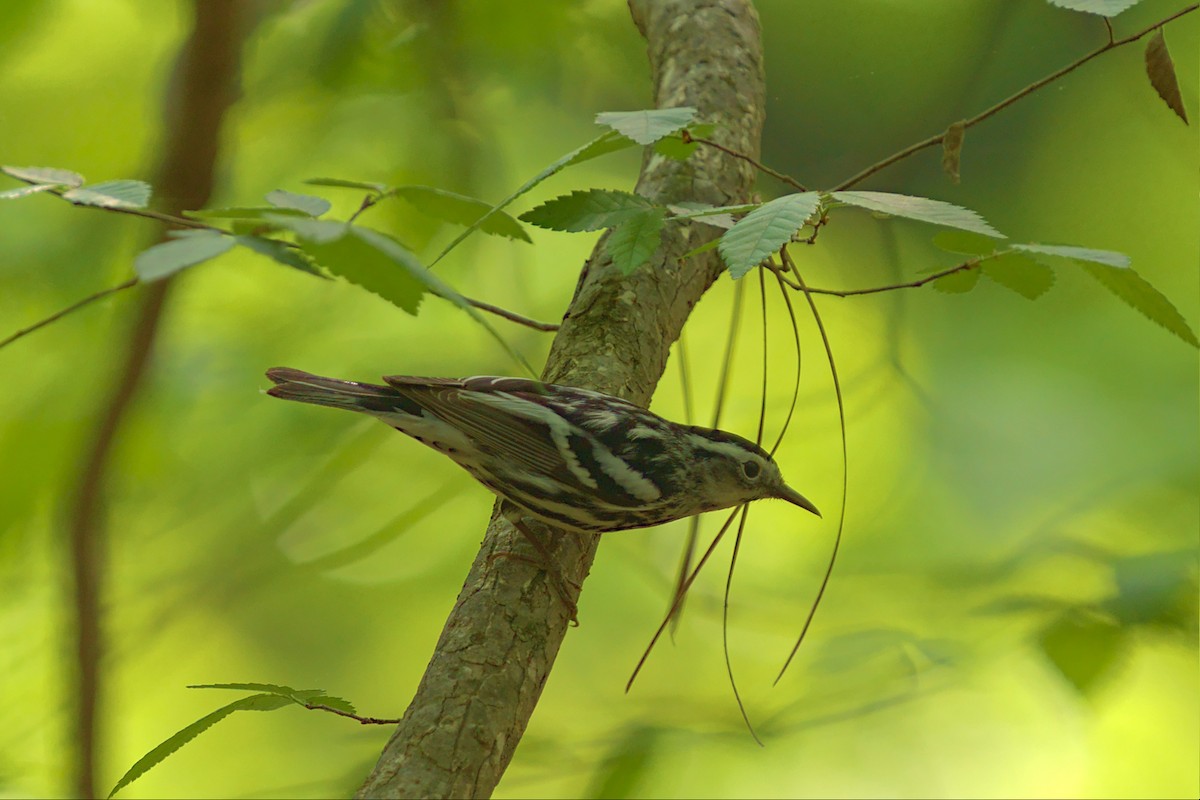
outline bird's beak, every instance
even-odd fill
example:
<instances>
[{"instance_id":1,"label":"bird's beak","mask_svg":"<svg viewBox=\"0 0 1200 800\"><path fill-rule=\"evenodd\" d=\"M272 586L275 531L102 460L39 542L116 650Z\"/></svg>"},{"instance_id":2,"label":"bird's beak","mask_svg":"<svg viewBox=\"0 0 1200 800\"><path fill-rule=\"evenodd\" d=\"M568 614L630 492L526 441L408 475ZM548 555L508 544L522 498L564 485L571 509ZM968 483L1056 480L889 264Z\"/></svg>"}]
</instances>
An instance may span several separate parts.
<instances>
[{"instance_id":1,"label":"bird's beak","mask_svg":"<svg viewBox=\"0 0 1200 800\"><path fill-rule=\"evenodd\" d=\"M802 508L821 518L821 513L811 502L802 495L786 485L781 488L776 496Z\"/></svg>"}]
</instances>

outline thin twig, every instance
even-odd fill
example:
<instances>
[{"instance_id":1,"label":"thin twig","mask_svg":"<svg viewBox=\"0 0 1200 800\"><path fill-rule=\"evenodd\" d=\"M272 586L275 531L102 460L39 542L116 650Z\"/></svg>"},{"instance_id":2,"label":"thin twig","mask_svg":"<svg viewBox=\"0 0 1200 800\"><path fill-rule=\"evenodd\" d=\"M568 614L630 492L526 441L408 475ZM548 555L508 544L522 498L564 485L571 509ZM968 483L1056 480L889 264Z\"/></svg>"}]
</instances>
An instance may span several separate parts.
<instances>
[{"instance_id":1,"label":"thin twig","mask_svg":"<svg viewBox=\"0 0 1200 800\"><path fill-rule=\"evenodd\" d=\"M973 117L960 123L963 128L969 128L987 119L1021 99L1073 71L1089 61L1113 49L1132 43L1170 22L1200 8L1200 2L1189 6L1150 25L1139 32L1118 40L1113 40L1110 26L1108 42L1053 73L1035 82ZM844 190L861 182L872 175L924 149L942 144L945 137L944 132L916 143L868 167L834 187L831 191Z\"/></svg>"},{"instance_id":2,"label":"thin twig","mask_svg":"<svg viewBox=\"0 0 1200 800\"><path fill-rule=\"evenodd\" d=\"M560 324L542 322L523 316L503 308L475 299L463 297L466 302L473 307L501 317L513 322L539 331L552 332L559 330Z\"/></svg>"},{"instance_id":3,"label":"thin twig","mask_svg":"<svg viewBox=\"0 0 1200 800\"><path fill-rule=\"evenodd\" d=\"M323 710L337 715L355 720L364 725L394 725L398 724L403 720L400 718L384 718L366 717L322 704L312 703L305 703L304 708L312 710Z\"/></svg>"},{"instance_id":4,"label":"thin twig","mask_svg":"<svg viewBox=\"0 0 1200 800\"><path fill-rule=\"evenodd\" d=\"M71 313L93 302L120 291L131 288L139 283L136 277L130 279L123 283L90 295L38 322L17 331L0 342L0 349L31 333L66 316Z\"/></svg>"},{"instance_id":5,"label":"thin twig","mask_svg":"<svg viewBox=\"0 0 1200 800\"><path fill-rule=\"evenodd\" d=\"M901 289L917 288L949 275L979 267L982 262L994 256L972 258L962 263L911 282L871 288L854 290L836 290L813 288L802 289L808 293L842 297L879 293ZM793 286L793 288L801 289L802 287Z\"/></svg>"},{"instance_id":6,"label":"thin twig","mask_svg":"<svg viewBox=\"0 0 1200 800\"><path fill-rule=\"evenodd\" d=\"M711 147L738 159L745 161L762 173L769 175L801 192L807 191L806 187L793 178L769 167L750 156L739 152L707 138L696 137L684 130L681 134L681 139L686 143L698 143Z\"/></svg>"}]
</instances>

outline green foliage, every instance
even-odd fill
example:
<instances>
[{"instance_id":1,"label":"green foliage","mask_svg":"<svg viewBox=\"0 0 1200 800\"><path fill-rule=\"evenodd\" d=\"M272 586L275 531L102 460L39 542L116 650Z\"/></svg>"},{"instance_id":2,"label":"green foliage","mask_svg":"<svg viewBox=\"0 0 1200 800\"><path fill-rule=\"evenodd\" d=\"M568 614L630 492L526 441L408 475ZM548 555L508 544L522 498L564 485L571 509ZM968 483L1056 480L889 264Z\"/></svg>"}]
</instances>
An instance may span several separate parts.
<instances>
[{"instance_id":1,"label":"green foliage","mask_svg":"<svg viewBox=\"0 0 1200 800\"><path fill-rule=\"evenodd\" d=\"M331 204L323 198L308 195L298 194L278 189L267 194L265 198L272 206L278 209L291 209L313 217L319 217L330 210Z\"/></svg>"},{"instance_id":2,"label":"green foliage","mask_svg":"<svg viewBox=\"0 0 1200 800\"><path fill-rule=\"evenodd\" d=\"M839 191L830 194L835 201L881 213L958 229L1000 239L1005 238L974 211L933 199L891 193L863 191Z\"/></svg>"},{"instance_id":3,"label":"green foliage","mask_svg":"<svg viewBox=\"0 0 1200 800\"><path fill-rule=\"evenodd\" d=\"M1052 4L1066 9L1110 17L1115 16L1139 3L1141 0L1046 0Z\"/></svg>"},{"instance_id":4,"label":"green foliage","mask_svg":"<svg viewBox=\"0 0 1200 800\"><path fill-rule=\"evenodd\" d=\"M616 226L655 210L655 206L649 201L636 194L613 190L592 189L574 192L550 200L522 214L519 219L542 228L568 232L593 231ZM663 213L657 212L660 219Z\"/></svg>"},{"instance_id":5,"label":"green foliage","mask_svg":"<svg viewBox=\"0 0 1200 800\"><path fill-rule=\"evenodd\" d=\"M235 244L235 240L216 231L188 231L186 235L152 246L138 255L134 262L134 270L142 282L151 282L167 278L186 268L206 261L228 252Z\"/></svg>"},{"instance_id":6,"label":"green foliage","mask_svg":"<svg viewBox=\"0 0 1200 800\"><path fill-rule=\"evenodd\" d=\"M678 107L624 112L603 112L596 116L596 123L609 127L638 144L650 145L688 125L695 117L697 109L689 107Z\"/></svg>"},{"instance_id":7,"label":"green foliage","mask_svg":"<svg viewBox=\"0 0 1200 800\"><path fill-rule=\"evenodd\" d=\"M1174 62L1169 52L1162 29L1158 29L1150 38L1145 53L1146 74L1152 86L1160 97L1175 114L1187 125L1188 119L1175 69Z\"/></svg>"},{"instance_id":8,"label":"green foliage","mask_svg":"<svg viewBox=\"0 0 1200 800\"><path fill-rule=\"evenodd\" d=\"M764 204L748 214L720 238L719 250L733 278L739 279L789 241L803 225L819 211L821 196L818 192L805 192L781 197Z\"/></svg>"},{"instance_id":9,"label":"green foliage","mask_svg":"<svg viewBox=\"0 0 1200 800\"><path fill-rule=\"evenodd\" d=\"M1041 650L1063 677L1081 694L1089 696L1115 665L1124 647L1125 632L1111 620L1072 611L1063 615L1043 629L1037 640Z\"/></svg>"},{"instance_id":10,"label":"green foliage","mask_svg":"<svg viewBox=\"0 0 1200 800\"><path fill-rule=\"evenodd\" d=\"M424 215L447 222L470 227L478 223L481 232L526 242L531 242L529 235L516 219L502 211L492 209L491 205L481 200L452 192L427 186L402 186L387 188L381 192L381 198L396 197L407 202Z\"/></svg>"},{"instance_id":11,"label":"green foliage","mask_svg":"<svg viewBox=\"0 0 1200 800\"><path fill-rule=\"evenodd\" d=\"M173 754L206 730L237 711L272 711L292 705L307 707L313 705L321 705L351 714L355 713L354 706L343 699L326 695L322 690L297 690L281 685L257 683L229 683L223 684L194 685L188 688L210 688L252 691L259 693L230 703L208 714L177 732L143 756L121 777L108 794L109 798Z\"/></svg>"},{"instance_id":12,"label":"green foliage","mask_svg":"<svg viewBox=\"0 0 1200 800\"><path fill-rule=\"evenodd\" d=\"M83 176L72 171L54 168L2 166L0 171L18 180L35 185L58 186L72 188L81 186L84 182Z\"/></svg>"},{"instance_id":13,"label":"green foliage","mask_svg":"<svg viewBox=\"0 0 1200 800\"><path fill-rule=\"evenodd\" d=\"M62 193L62 198L78 205L85 205L106 208L129 208L138 209L147 207L151 196L151 186L141 180L115 180L70 189Z\"/></svg>"},{"instance_id":14,"label":"green foliage","mask_svg":"<svg viewBox=\"0 0 1200 800\"><path fill-rule=\"evenodd\" d=\"M997 283L1030 300L1035 300L1052 287L1055 281L1054 271L1045 265L1013 252L1009 252L983 261L982 266L983 274Z\"/></svg>"},{"instance_id":15,"label":"green foliage","mask_svg":"<svg viewBox=\"0 0 1200 800\"><path fill-rule=\"evenodd\" d=\"M661 240L661 233L665 220L665 211L661 209L652 209L617 225L612 231L606 244L607 252L613 260L614 265L622 274L628 275L651 259Z\"/></svg>"},{"instance_id":16,"label":"green foliage","mask_svg":"<svg viewBox=\"0 0 1200 800\"><path fill-rule=\"evenodd\" d=\"M978 269L965 269L951 273L931 282L930 287L941 292L951 294L959 294L971 291L978 283L980 273Z\"/></svg>"}]
</instances>

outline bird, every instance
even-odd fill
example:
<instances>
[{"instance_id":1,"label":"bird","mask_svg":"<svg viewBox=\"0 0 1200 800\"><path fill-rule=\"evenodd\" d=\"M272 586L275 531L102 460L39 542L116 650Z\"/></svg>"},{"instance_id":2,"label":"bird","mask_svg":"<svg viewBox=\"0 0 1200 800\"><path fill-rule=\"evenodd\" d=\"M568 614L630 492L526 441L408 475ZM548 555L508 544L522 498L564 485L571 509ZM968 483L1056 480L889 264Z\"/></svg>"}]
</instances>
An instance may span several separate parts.
<instances>
[{"instance_id":1,"label":"bird","mask_svg":"<svg viewBox=\"0 0 1200 800\"><path fill-rule=\"evenodd\" d=\"M773 457L753 442L730 432L672 422L622 398L591 390L514 377L480 376L459 379L385 375L382 385L329 378L286 367L274 367L265 372L274 385L266 392L269 396L368 414L450 458L501 499L501 513L532 543L545 560L550 558L543 542L523 523L526 516L560 529L593 534L648 527L765 498L778 498L820 516L817 506L786 484ZM574 604L560 587L559 591L574 618Z\"/></svg>"}]
</instances>

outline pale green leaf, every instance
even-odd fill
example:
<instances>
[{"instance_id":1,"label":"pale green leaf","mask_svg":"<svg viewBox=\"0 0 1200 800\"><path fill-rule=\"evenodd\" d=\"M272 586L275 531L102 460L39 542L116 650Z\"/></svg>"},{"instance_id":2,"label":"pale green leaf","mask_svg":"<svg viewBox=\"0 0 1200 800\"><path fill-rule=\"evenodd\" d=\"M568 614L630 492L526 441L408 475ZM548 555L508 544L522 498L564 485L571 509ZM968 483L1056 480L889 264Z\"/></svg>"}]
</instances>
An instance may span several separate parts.
<instances>
[{"instance_id":1,"label":"pale green leaf","mask_svg":"<svg viewBox=\"0 0 1200 800\"><path fill-rule=\"evenodd\" d=\"M606 242L606 249L613 261L615 267L624 275L628 275L647 262L658 248L665 219L665 211L659 207L647 211L622 223L614 228Z\"/></svg>"},{"instance_id":2,"label":"pale green leaf","mask_svg":"<svg viewBox=\"0 0 1200 800\"><path fill-rule=\"evenodd\" d=\"M60 188L60 186L55 184L34 184L0 192L0 199L15 199Z\"/></svg>"},{"instance_id":3,"label":"pale green leaf","mask_svg":"<svg viewBox=\"0 0 1200 800\"><path fill-rule=\"evenodd\" d=\"M326 244L334 242L342 238L348 234L351 228L350 224L346 222L329 220L316 220L307 216L279 215L266 214L263 218L266 222L284 229L290 230L305 240L319 244Z\"/></svg>"},{"instance_id":4,"label":"pale green leaf","mask_svg":"<svg viewBox=\"0 0 1200 800\"><path fill-rule=\"evenodd\" d=\"M384 197L394 196L412 204L418 211L433 218L460 225L470 226L480 221L479 230L485 233L527 242L532 241L523 227L515 218L503 211L492 212L491 204L475 198L427 186L401 186L386 190Z\"/></svg>"},{"instance_id":5,"label":"pale green leaf","mask_svg":"<svg viewBox=\"0 0 1200 800\"><path fill-rule=\"evenodd\" d=\"M46 184L71 188L81 186L84 182L84 177L72 171L54 168L32 167L0 166L0 171L12 177L30 184Z\"/></svg>"},{"instance_id":6,"label":"pale green leaf","mask_svg":"<svg viewBox=\"0 0 1200 800\"><path fill-rule=\"evenodd\" d=\"M682 128L693 120L697 112L696 108L686 107L644 110L625 112L604 112L596 115L596 123L611 128L631 140L642 145L649 145Z\"/></svg>"},{"instance_id":7,"label":"pale green leaf","mask_svg":"<svg viewBox=\"0 0 1200 800\"><path fill-rule=\"evenodd\" d=\"M175 239L155 245L142 252L135 258L134 267L136 273L142 282L151 282L167 278L183 269L214 258L230 250L235 244L234 239L216 232L198 232L197 234Z\"/></svg>"},{"instance_id":8,"label":"pale green leaf","mask_svg":"<svg viewBox=\"0 0 1200 800\"><path fill-rule=\"evenodd\" d=\"M1047 0L1052 4L1066 9L1110 17L1115 16L1139 3L1142 0Z\"/></svg>"},{"instance_id":9,"label":"pale green leaf","mask_svg":"<svg viewBox=\"0 0 1200 800\"><path fill-rule=\"evenodd\" d=\"M881 213L967 231L995 238L1007 238L992 227L974 211L933 199L891 193L859 191L832 192L832 197L839 202Z\"/></svg>"},{"instance_id":10,"label":"pale green leaf","mask_svg":"<svg viewBox=\"0 0 1200 800\"><path fill-rule=\"evenodd\" d=\"M1055 278L1054 271L1047 266L1015 253L1010 252L983 262L982 271L990 279L1030 300L1036 299L1043 294L1054 284Z\"/></svg>"},{"instance_id":11,"label":"pale green leaf","mask_svg":"<svg viewBox=\"0 0 1200 800\"><path fill-rule=\"evenodd\" d=\"M805 192L781 197L764 204L748 214L720 238L718 248L734 280L742 277L789 241L810 218L818 212L821 198L818 192Z\"/></svg>"},{"instance_id":12,"label":"pale green leaf","mask_svg":"<svg viewBox=\"0 0 1200 800\"><path fill-rule=\"evenodd\" d=\"M259 206L257 207L234 207L211 209L188 210L183 212L184 216L197 219L229 219L260 220L272 215L279 216L290 216L310 219L310 215L303 211L296 209L283 208L272 206Z\"/></svg>"},{"instance_id":13,"label":"pale green leaf","mask_svg":"<svg viewBox=\"0 0 1200 800\"><path fill-rule=\"evenodd\" d=\"M625 221L642 215L654 206L650 201L636 194L613 190L593 189L573 192L550 200L520 215L521 220L546 229L571 232L592 231L615 226Z\"/></svg>"},{"instance_id":14,"label":"pale green leaf","mask_svg":"<svg viewBox=\"0 0 1200 800\"><path fill-rule=\"evenodd\" d=\"M331 207L330 202L324 198L308 195L292 193L285 190L277 189L267 194L265 198L271 205L278 209L288 209L298 211L312 217L318 217L329 211Z\"/></svg>"},{"instance_id":15,"label":"pale green leaf","mask_svg":"<svg viewBox=\"0 0 1200 800\"><path fill-rule=\"evenodd\" d=\"M294 701L276 694L256 694L233 702L199 719L176 733L142 757L120 778L108 795L109 798L160 763L209 728L236 711L271 711L291 705Z\"/></svg>"},{"instance_id":16,"label":"pale green leaf","mask_svg":"<svg viewBox=\"0 0 1200 800\"><path fill-rule=\"evenodd\" d=\"M1013 250L1038 254L1066 258L1078 261L1091 262L1117 268L1127 268L1131 261L1126 254L1114 251L1100 250L1070 246L1059 246L1028 243L1017 243L1009 246Z\"/></svg>"},{"instance_id":17,"label":"pale green leaf","mask_svg":"<svg viewBox=\"0 0 1200 800\"><path fill-rule=\"evenodd\" d=\"M62 194L62 198L78 205L85 205L106 208L129 208L138 209L146 207L151 197L151 188L148 183L137 180L114 180L71 189Z\"/></svg>"}]
</instances>

